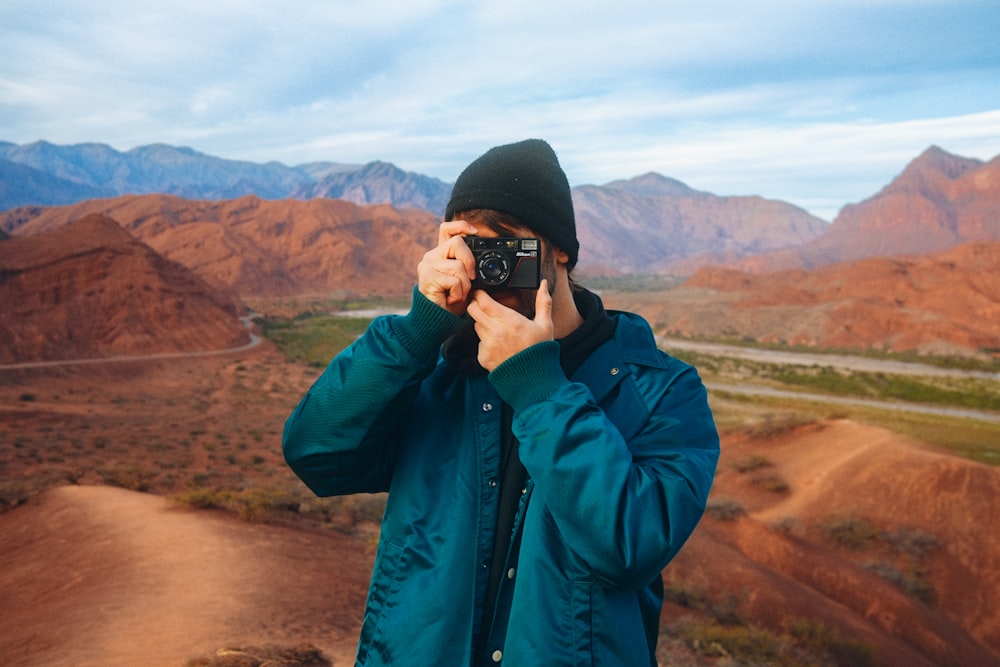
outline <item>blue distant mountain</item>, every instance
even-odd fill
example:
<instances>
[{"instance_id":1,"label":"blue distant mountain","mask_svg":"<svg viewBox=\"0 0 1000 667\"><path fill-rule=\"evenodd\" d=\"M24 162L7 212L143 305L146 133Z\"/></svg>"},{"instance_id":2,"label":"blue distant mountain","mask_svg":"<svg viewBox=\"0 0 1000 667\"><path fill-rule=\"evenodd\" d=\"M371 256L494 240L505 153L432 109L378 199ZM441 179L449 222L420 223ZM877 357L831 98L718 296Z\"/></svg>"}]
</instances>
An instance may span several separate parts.
<instances>
[{"instance_id":1,"label":"blue distant mountain","mask_svg":"<svg viewBox=\"0 0 1000 667\"><path fill-rule=\"evenodd\" d=\"M216 158L188 148L156 144L121 152L103 144L91 143L63 146L41 141L23 145L0 142L0 212L22 207L43 207L130 195L167 194L187 200L225 201L251 195L267 200L328 198L345 200L358 205L388 204L398 209L420 209L442 217L452 185L378 160L364 165L319 162L290 167L274 161L264 164ZM795 245L813 239L827 229L827 223L787 203L755 197L722 197L694 190L677 180L653 173L600 186L581 185L573 189L578 229L595 272L622 273L682 270L689 273L693 266L676 267L677 262L697 264L732 259ZM7 213L0 226L9 233L38 213L34 210Z\"/></svg>"},{"instance_id":2,"label":"blue distant mountain","mask_svg":"<svg viewBox=\"0 0 1000 667\"><path fill-rule=\"evenodd\" d=\"M22 206L39 205L62 205L75 203L83 200L108 197L116 194L112 189L75 182L27 165L0 158L0 211Z\"/></svg>"},{"instance_id":3,"label":"blue distant mountain","mask_svg":"<svg viewBox=\"0 0 1000 667\"><path fill-rule=\"evenodd\" d=\"M88 143L65 146L39 141L22 145L0 141L0 210L33 205L45 206L70 204L89 199L132 194L170 194L189 199L218 200L232 199L251 194L266 199L333 197L359 204L387 203L400 208L415 207L442 213L452 186L433 178L408 172L382 162L365 165L350 165L323 162L291 167L276 162L260 163L224 159L204 154L189 148L155 144L120 152L104 144Z\"/></svg>"}]
</instances>

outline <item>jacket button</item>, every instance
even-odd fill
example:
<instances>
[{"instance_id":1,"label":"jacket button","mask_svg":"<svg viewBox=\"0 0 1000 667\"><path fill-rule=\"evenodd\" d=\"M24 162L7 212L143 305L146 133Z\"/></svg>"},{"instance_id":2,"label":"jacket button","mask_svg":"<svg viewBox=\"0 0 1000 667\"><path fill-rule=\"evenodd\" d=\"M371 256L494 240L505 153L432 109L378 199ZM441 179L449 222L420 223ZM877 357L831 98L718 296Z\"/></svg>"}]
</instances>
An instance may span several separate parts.
<instances>
[{"instance_id":1,"label":"jacket button","mask_svg":"<svg viewBox=\"0 0 1000 667\"><path fill-rule=\"evenodd\" d=\"M497 480L494 478L492 478L488 480L488 486L491 488L495 488L498 484Z\"/></svg>"},{"instance_id":2,"label":"jacket button","mask_svg":"<svg viewBox=\"0 0 1000 667\"><path fill-rule=\"evenodd\" d=\"M502 651L498 650L496 650L492 653L491 657L493 661L493 662L497 663L501 662L503 656Z\"/></svg>"},{"instance_id":3,"label":"jacket button","mask_svg":"<svg viewBox=\"0 0 1000 667\"><path fill-rule=\"evenodd\" d=\"M620 372L618 368L616 367L615 367L610 370L610 374L613 376L616 376Z\"/></svg>"},{"instance_id":4,"label":"jacket button","mask_svg":"<svg viewBox=\"0 0 1000 667\"><path fill-rule=\"evenodd\" d=\"M509 580L510 580L514 579L516 572L515 568L511 568L507 571L506 575Z\"/></svg>"},{"instance_id":5,"label":"jacket button","mask_svg":"<svg viewBox=\"0 0 1000 667\"><path fill-rule=\"evenodd\" d=\"M482 411L485 412L489 412L493 410L493 405L490 403L484 403L482 406Z\"/></svg>"}]
</instances>

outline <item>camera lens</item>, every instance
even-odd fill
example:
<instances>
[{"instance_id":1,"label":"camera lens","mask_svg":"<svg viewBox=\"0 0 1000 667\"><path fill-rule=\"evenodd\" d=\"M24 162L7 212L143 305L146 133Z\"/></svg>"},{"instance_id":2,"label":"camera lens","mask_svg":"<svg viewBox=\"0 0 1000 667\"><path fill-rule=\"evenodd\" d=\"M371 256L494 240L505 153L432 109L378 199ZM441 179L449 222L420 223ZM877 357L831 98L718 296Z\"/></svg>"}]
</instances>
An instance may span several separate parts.
<instances>
[{"instance_id":1,"label":"camera lens","mask_svg":"<svg viewBox=\"0 0 1000 667\"><path fill-rule=\"evenodd\" d=\"M486 252L480 256L478 264L478 276L481 281L488 285L498 285L504 283L509 276L509 267L506 257L500 253L496 252Z\"/></svg>"}]
</instances>

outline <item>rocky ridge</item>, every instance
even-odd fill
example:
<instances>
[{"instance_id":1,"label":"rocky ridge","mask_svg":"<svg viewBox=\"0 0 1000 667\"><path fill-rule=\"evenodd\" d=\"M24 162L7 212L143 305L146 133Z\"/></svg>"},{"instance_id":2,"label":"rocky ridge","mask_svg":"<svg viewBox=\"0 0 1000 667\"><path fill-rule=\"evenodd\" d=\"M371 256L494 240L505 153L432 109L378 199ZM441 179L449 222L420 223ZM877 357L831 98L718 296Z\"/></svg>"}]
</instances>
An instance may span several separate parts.
<instances>
[{"instance_id":1,"label":"rocky ridge","mask_svg":"<svg viewBox=\"0 0 1000 667\"><path fill-rule=\"evenodd\" d=\"M249 343L249 334L239 319L246 309L231 290L213 288L182 265L162 257L105 216L89 215L71 225L29 238L9 239L0 243L0 301L5 305L0 312L0 363L11 363L222 349Z\"/></svg>"}]
</instances>

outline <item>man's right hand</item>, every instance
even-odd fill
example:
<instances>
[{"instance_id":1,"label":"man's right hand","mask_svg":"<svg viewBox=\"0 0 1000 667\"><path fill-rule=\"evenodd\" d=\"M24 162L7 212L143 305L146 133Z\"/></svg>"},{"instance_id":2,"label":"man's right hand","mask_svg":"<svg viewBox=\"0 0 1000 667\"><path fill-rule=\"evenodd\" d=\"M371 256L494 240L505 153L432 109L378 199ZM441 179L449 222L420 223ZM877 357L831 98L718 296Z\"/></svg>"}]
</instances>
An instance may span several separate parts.
<instances>
[{"instance_id":1,"label":"man's right hand","mask_svg":"<svg viewBox=\"0 0 1000 667\"><path fill-rule=\"evenodd\" d=\"M471 290L471 283L475 276L475 267L473 254L464 240L464 236L477 234L477 228L464 220L454 220L440 224L438 246L426 253L418 265L418 289L426 298L457 316L463 316L466 311Z\"/></svg>"}]
</instances>

